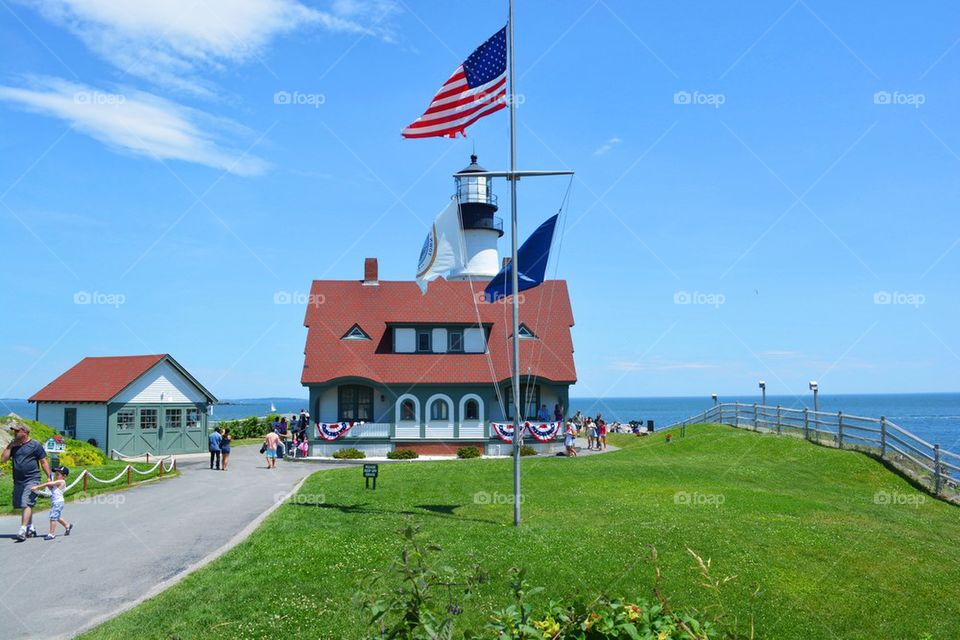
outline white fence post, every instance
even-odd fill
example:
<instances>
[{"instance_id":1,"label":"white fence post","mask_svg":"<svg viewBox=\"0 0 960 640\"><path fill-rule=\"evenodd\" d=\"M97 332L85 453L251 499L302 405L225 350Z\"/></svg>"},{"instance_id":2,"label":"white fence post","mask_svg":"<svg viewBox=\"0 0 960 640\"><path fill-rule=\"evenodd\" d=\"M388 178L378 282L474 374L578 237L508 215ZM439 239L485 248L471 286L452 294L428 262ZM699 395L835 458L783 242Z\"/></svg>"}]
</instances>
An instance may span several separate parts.
<instances>
[{"instance_id":1,"label":"white fence post","mask_svg":"<svg viewBox=\"0 0 960 640\"><path fill-rule=\"evenodd\" d=\"M755 402L753 405L753 428L755 431L759 429L758 408L758 404Z\"/></svg>"},{"instance_id":2,"label":"white fence post","mask_svg":"<svg viewBox=\"0 0 960 640\"><path fill-rule=\"evenodd\" d=\"M782 422L781 424L782 412L781 405L777 404L777 431L778 435L782 433Z\"/></svg>"},{"instance_id":3,"label":"white fence post","mask_svg":"<svg viewBox=\"0 0 960 640\"><path fill-rule=\"evenodd\" d=\"M843 412L838 410L838 436L837 434L838 442L838 447L842 449L843 447Z\"/></svg>"},{"instance_id":4,"label":"white fence post","mask_svg":"<svg viewBox=\"0 0 960 640\"><path fill-rule=\"evenodd\" d=\"M739 412L740 406L739 408L740 403L739 402L735 402L735 417L734 415L735 421L735 426L739 427L740 417L740 410Z\"/></svg>"},{"instance_id":5,"label":"white fence post","mask_svg":"<svg viewBox=\"0 0 960 640\"><path fill-rule=\"evenodd\" d=\"M806 407L803 409L804 419L804 432L805 438L809 440L809 411Z\"/></svg>"}]
</instances>

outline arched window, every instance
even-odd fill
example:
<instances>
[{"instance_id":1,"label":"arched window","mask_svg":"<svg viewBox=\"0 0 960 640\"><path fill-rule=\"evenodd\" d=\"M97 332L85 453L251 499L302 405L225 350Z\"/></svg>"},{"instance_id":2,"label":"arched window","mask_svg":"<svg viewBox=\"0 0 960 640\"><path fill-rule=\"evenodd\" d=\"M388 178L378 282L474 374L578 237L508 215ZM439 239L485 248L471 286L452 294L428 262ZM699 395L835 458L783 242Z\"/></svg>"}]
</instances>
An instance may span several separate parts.
<instances>
[{"instance_id":1,"label":"arched window","mask_svg":"<svg viewBox=\"0 0 960 640\"><path fill-rule=\"evenodd\" d=\"M405 421L412 421L416 420L416 407L412 399L406 399L401 402L400 409L400 420Z\"/></svg>"},{"instance_id":2,"label":"arched window","mask_svg":"<svg viewBox=\"0 0 960 640\"><path fill-rule=\"evenodd\" d=\"M440 399L435 399L430 406L430 419L440 421L449 420L449 408L446 402Z\"/></svg>"},{"instance_id":3,"label":"arched window","mask_svg":"<svg viewBox=\"0 0 960 640\"><path fill-rule=\"evenodd\" d=\"M475 399L470 399L465 403L464 414L464 419L469 420L479 420L479 404Z\"/></svg>"},{"instance_id":4,"label":"arched window","mask_svg":"<svg viewBox=\"0 0 960 640\"><path fill-rule=\"evenodd\" d=\"M397 398L395 406L395 418L396 422L411 422L420 423L420 402L418 398L411 394L403 394Z\"/></svg>"}]
</instances>

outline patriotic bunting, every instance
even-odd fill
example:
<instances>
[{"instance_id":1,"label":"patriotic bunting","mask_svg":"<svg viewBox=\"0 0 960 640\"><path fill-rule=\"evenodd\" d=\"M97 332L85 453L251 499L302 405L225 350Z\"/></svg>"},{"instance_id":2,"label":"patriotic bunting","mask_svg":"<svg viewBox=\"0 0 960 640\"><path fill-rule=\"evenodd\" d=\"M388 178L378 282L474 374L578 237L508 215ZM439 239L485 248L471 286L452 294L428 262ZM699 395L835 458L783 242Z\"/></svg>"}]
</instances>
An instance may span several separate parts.
<instances>
[{"instance_id":1,"label":"patriotic bunting","mask_svg":"<svg viewBox=\"0 0 960 640\"><path fill-rule=\"evenodd\" d=\"M560 430L561 422L557 422L539 423L525 423L525 427L538 442L547 442L555 439Z\"/></svg>"},{"instance_id":2,"label":"patriotic bunting","mask_svg":"<svg viewBox=\"0 0 960 640\"><path fill-rule=\"evenodd\" d=\"M340 422L336 423L316 423L316 431L317 437L327 441L335 441L343 436L355 425L364 423L348 422Z\"/></svg>"},{"instance_id":3,"label":"patriotic bunting","mask_svg":"<svg viewBox=\"0 0 960 640\"><path fill-rule=\"evenodd\" d=\"M494 423L492 421L491 425L496 435L505 443L513 443L514 428L514 424Z\"/></svg>"}]
</instances>

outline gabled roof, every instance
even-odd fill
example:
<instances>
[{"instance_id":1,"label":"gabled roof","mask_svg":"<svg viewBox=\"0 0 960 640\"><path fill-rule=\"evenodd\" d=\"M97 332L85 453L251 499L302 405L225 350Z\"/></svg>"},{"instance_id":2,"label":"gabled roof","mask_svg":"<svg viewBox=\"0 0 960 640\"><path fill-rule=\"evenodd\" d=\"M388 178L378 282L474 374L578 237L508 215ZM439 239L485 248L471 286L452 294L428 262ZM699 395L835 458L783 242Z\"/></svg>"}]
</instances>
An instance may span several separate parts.
<instances>
[{"instance_id":1,"label":"gabled roof","mask_svg":"<svg viewBox=\"0 0 960 640\"><path fill-rule=\"evenodd\" d=\"M364 286L361 281L313 281L310 299L325 302L307 307L304 324L308 327L302 385L319 384L343 378L363 378L387 384L489 383L509 379L511 371L510 326L511 320L510 299L492 304L479 301L486 283L461 281L449 282L441 278L430 283L427 294L423 296L414 281L380 281L377 286ZM520 318L539 339L521 341L521 370L524 374L559 382L574 383L576 378L570 329L574 323L566 281L553 280L521 293ZM394 354L390 327L400 325L483 325L489 327L488 354ZM340 340L357 323L371 336L372 340Z\"/></svg>"},{"instance_id":2,"label":"gabled roof","mask_svg":"<svg viewBox=\"0 0 960 640\"><path fill-rule=\"evenodd\" d=\"M213 402L217 399L168 354L97 357L87 357L29 398L29 402L83 402L106 403L158 364L166 360L181 373Z\"/></svg>"}]
</instances>

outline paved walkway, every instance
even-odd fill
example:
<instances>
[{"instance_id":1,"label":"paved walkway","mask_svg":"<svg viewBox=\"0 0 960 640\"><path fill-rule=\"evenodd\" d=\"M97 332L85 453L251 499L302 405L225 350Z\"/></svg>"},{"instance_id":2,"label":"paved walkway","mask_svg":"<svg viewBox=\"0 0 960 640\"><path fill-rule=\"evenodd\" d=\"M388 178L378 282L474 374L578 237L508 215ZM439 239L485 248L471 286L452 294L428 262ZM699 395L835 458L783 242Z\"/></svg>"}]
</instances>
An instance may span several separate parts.
<instances>
[{"instance_id":1,"label":"paved walkway","mask_svg":"<svg viewBox=\"0 0 960 640\"><path fill-rule=\"evenodd\" d=\"M228 472L209 471L208 460L177 461L182 476L101 496L101 502L83 503L67 502L63 517L76 525L72 536L48 541L36 537L20 544L13 542L20 518L0 516L0 638L48 638L71 637L79 630L116 614L221 548L289 492L307 475L333 465L279 462L276 470L268 472L256 446L235 446ZM48 526L46 511L33 518L38 531L45 532Z\"/></svg>"}]
</instances>

